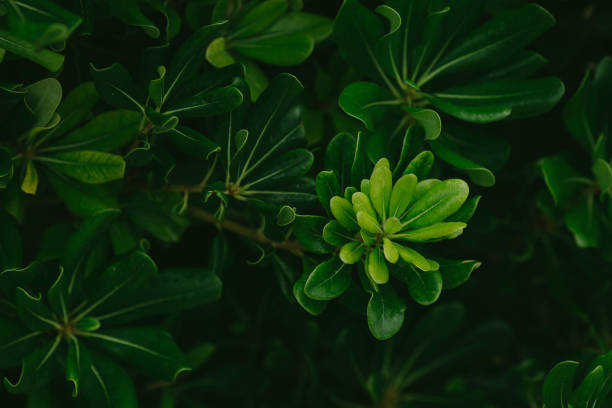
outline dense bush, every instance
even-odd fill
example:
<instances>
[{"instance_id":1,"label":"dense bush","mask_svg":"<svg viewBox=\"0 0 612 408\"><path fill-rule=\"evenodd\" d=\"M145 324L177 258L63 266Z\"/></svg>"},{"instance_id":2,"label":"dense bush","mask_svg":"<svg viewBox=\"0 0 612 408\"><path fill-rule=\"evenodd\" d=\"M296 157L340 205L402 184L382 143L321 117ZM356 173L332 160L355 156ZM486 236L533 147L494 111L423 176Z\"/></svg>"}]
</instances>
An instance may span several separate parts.
<instances>
[{"instance_id":1,"label":"dense bush","mask_svg":"<svg viewBox=\"0 0 612 408\"><path fill-rule=\"evenodd\" d=\"M612 9L607 1L439 0L5 0L0 3L0 100L3 131L0 137L0 370L4 384L0 406L37 408L84 407L124 408L277 407L491 407L612 408L612 337L611 328L612 249Z\"/></svg>"}]
</instances>

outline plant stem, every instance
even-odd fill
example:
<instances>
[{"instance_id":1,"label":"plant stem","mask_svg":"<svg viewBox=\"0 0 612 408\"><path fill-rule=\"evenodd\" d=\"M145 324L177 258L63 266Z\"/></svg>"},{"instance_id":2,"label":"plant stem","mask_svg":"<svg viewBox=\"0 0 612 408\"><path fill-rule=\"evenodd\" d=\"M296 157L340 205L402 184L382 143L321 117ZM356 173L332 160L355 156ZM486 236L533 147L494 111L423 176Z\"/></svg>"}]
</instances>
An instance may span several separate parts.
<instances>
[{"instance_id":1,"label":"plant stem","mask_svg":"<svg viewBox=\"0 0 612 408\"><path fill-rule=\"evenodd\" d=\"M219 220L212 214L199 208L193 207L189 207L188 212L191 216L202 221L213 224L219 228L224 229L254 240L261 244L266 244L271 246L274 248L288 251L298 256L303 257L304 249L296 240L289 240L281 242L272 240L266 236L262 231L250 228L230 220Z\"/></svg>"}]
</instances>

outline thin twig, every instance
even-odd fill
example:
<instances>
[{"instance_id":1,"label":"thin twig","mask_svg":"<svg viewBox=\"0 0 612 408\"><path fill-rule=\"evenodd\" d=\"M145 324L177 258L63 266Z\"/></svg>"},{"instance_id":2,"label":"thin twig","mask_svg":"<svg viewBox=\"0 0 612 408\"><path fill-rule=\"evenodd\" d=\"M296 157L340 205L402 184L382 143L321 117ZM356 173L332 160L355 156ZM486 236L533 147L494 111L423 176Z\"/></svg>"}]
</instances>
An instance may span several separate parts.
<instances>
[{"instance_id":1,"label":"thin twig","mask_svg":"<svg viewBox=\"0 0 612 408\"><path fill-rule=\"evenodd\" d=\"M271 245L274 248L288 251L298 256L303 256L304 250L300 243L294 240L290 240L279 242L266 237L262 231L250 228L231 220L226 220L220 221L212 214L199 208L193 207L189 207L188 212L191 216L202 221L213 224L221 229L227 230L251 239L261 244Z\"/></svg>"}]
</instances>

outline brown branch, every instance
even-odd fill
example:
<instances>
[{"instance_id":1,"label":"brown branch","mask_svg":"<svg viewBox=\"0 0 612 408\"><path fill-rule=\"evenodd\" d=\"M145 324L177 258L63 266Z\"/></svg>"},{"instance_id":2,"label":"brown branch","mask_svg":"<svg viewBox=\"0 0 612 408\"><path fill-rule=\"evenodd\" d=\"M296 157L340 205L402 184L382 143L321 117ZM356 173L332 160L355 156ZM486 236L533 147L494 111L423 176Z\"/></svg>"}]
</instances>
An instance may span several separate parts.
<instances>
[{"instance_id":1,"label":"brown branch","mask_svg":"<svg viewBox=\"0 0 612 408\"><path fill-rule=\"evenodd\" d=\"M266 236L262 231L253 229L240 224L234 221L228 220L219 221L213 214L199 208L193 207L189 207L188 211L190 215L199 220L213 224L220 229L224 229L251 239L261 244L271 245L274 248L288 251L298 256L303 256L304 248L295 240L289 240L281 242L272 240Z\"/></svg>"}]
</instances>

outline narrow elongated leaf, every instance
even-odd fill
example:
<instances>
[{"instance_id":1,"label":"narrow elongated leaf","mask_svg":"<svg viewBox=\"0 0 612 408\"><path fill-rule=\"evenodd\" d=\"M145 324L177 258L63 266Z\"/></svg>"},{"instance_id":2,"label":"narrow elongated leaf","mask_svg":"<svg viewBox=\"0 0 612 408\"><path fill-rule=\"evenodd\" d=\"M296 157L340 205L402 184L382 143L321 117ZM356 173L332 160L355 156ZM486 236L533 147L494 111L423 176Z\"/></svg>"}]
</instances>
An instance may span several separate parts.
<instances>
[{"instance_id":1,"label":"narrow elongated leaf","mask_svg":"<svg viewBox=\"0 0 612 408\"><path fill-rule=\"evenodd\" d=\"M23 358L34 349L37 347L42 332L28 330L19 321L6 318L0 318L0 368L6 368L18 366Z\"/></svg>"},{"instance_id":2,"label":"narrow elongated leaf","mask_svg":"<svg viewBox=\"0 0 612 408\"><path fill-rule=\"evenodd\" d=\"M462 222L443 222L416 229L410 231L392 235L392 238L412 242L428 242L456 236L457 233L461 231L468 225Z\"/></svg>"},{"instance_id":3,"label":"narrow elongated leaf","mask_svg":"<svg viewBox=\"0 0 612 408\"><path fill-rule=\"evenodd\" d=\"M42 299L42 296L33 296L21 287L16 288L15 301L16 302L18 315L20 319L26 327L33 331L47 331L53 329L57 329L59 325L56 321L51 311Z\"/></svg>"},{"instance_id":4,"label":"narrow elongated leaf","mask_svg":"<svg viewBox=\"0 0 612 408\"><path fill-rule=\"evenodd\" d=\"M461 119L479 123L485 123L508 118L516 119L539 115L552 109L562 97L565 90L563 83L556 77L519 80L501 80L476 83L453 88L434 93L431 102L445 112ZM481 109L481 113L478 113L477 107ZM463 106L466 110L461 110Z\"/></svg>"},{"instance_id":5,"label":"narrow elongated leaf","mask_svg":"<svg viewBox=\"0 0 612 408\"><path fill-rule=\"evenodd\" d=\"M430 145L434 153L442 160L461 170L465 171L473 182L484 187L490 187L494 185L496 180L494 174L488 168L469 159L463 156L444 143L444 141L432 141Z\"/></svg>"},{"instance_id":6,"label":"narrow elongated leaf","mask_svg":"<svg viewBox=\"0 0 612 408\"><path fill-rule=\"evenodd\" d=\"M23 360L19 378L14 383L5 377L4 382L5 387L9 393L24 393L38 386L45 385L53 379L60 367L57 357L61 336L58 335L55 339L36 349L26 356Z\"/></svg>"},{"instance_id":7,"label":"narrow elongated leaf","mask_svg":"<svg viewBox=\"0 0 612 408\"><path fill-rule=\"evenodd\" d=\"M41 49L32 43L16 36L9 32L4 30L0 30L0 48L9 52L13 53L29 60L39 65L52 72L56 72L63 66L64 56L55 52L45 49Z\"/></svg>"},{"instance_id":8,"label":"narrow elongated leaf","mask_svg":"<svg viewBox=\"0 0 612 408\"><path fill-rule=\"evenodd\" d=\"M260 37L255 37L238 41L233 46L233 50L247 57L269 64L281 66L291 66L296 65L306 60L310 55L314 48L314 41L312 37L299 33L295 33L282 36L272 36L264 34Z\"/></svg>"},{"instance_id":9,"label":"narrow elongated leaf","mask_svg":"<svg viewBox=\"0 0 612 408\"><path fill-rule=\"evenodd\" d=\"M423 83L429 79L439 75L475 69L483 70L498 64L539 36L553 25L556 20L544 9L533 2L520 8L507 11L496 16L472 32L452 49L448 53L440 62L433 71L418 82Z\"/></svg>"},{"instance_id":10,"label":"narrow elongated leaf","mask_svg":"<svg viewBox=\"0 0 612 408\"><path fill-rule=\"evenodd\" d=\"M52 147L44 150L45 152L67 150L87 150L110 151L122 147L135 138L139 129L141 117L137 112L128 110L115 110L100 114L85 125L71 132L65 136L57 140Z\"/></svg>"},{"instance_id":11,"label":"narrow elongated leaf","mask_svg":"<svg viewBox=\"0 0 612 408\"><path fill-rule=\"evenodd\" d=\"M197 118L217 115L231 111L242 103L243 97L242 93L235 87L228 86L198 93L186 99L178 101L170 106L164 113L189 118L197 117Z\"/></svg>"},{"instance_id":12,"label":"narrow elongated leaf","mask_svg":"<svg viewBox=\"0 0 612 408\"><path fill-rule=\"evenodd\" d=\"M582 248L589 247L595 247L599 246L602 234L602 225L599 216L599 207L595 205L595 199L593 195L582 196L565 215L565 222L567 226L572 232L577 245Z\"/></svg>"},{"instance_id":13,"label":"narrow elongated leaf","mask_svg":"<svg viewBox=\"0 0 612 408\"><path fill-rule=\"evenodd\" d=\"M237 38L248 37L258 33L271 25L276 20L286 12L288 8L288 4L287 0L266 0L259 3L238 20L232 34L232 36Z\"/></svg>"},{"instance_id":14,"label":"narrow elongated leaf","mask_svg":"<svg viewBox=\"0 0 612 408\"><path fill-rule=\"evenodd\" d=\"M96 309L96 319L104 324L129 322L145 317L171 314L216 301L220 298L222 285L221 280L212 272L204 269L177 268L161 271L143 285L136 287L128 282L129 287L125 287L120 295L109 300Z\"/></svg>"},{"instance_id":15,"label":"narrow elongated leaf","mask_svg":"<svg viewBox=\"0 0 612 408\"><path fill-rule=\"evenodd\" d=\"M384 34L383 22L373 13L365 7L357 0L345 0L342 5L334 22L333 31L333 35L342 56L348 63L366 75L371 79L376 80L380 78L380 68L375 56L376 43Z\"/></svg>"},{"instance_id":16,"label":"narrow elongated leaf","mask_svg":"<svg viewBox=\"0 0 612 408\"><path fill-rule=\"evenodd\" d=\"M82 342L80 343L83 369L81 373L80 387L81 391L79 394L78 403L93 408L130 408L138 405L135 387L131 378L124 370L105 355L89 352Z\"/></svg>"},{"instance_id":17,"label":"narrow elongated leaf","mask_svg":"<svg viewBox=\"0 0 612 408\"><path fill-rule=\"evenodd\" d=\"M87 334L87 339L116 358L136 368L147 375L161 380L172 381L182 372L190 370L185 357L166 331L151 327L139 327L137 328L130 328L110 329Z\"/></svg>"},{"instance_id":18,"label":"narrow elongated leaf","mask_svg":"<svg viewBox=\"0 0 612 408\"><path fill-rule=\"evenodd\" d=\"M99 69L90 64L90 71L94 81L97 90L102 99L108 104L117 108L137 109L144 113L143 102L144 96L126 69L120 63L116 63L108 67Z\"/></svg>"},{"instance_id":19,"label":"narrow elongated leaf","mask_svg":"<svg viewBox=\"0 0 612 408\"><path fill-rule=\"evenodd\" d=\"M125 162L121 156L108 153L91 150L81 150L79 151L58 153L42 157L37 157L39 161L43 162L55 170L83 182L91 184L97 184L119 179L123 178L125 167Z\"/></svg>"},{"instance_id":20,"label":"narrow elongated leaf","mask_svg":"<svg viewBox=\"0 0 612 408\"><path fill-rule=\"evenodd\" d=\"M389 213L389 217L400 217L411 203L413 194L417 183L417 177L413 174L406 174L396 181L393 187L390 200Z\"/></svg>"},{"instance_id":21,"label":"narrow elongated leaf","mask_svg":"<svg viewBox=\"0 0 612 408\"><path fill-rule=\"evenodd\" d=\"M74 180L51 171L46 171L46 176L56 193L65 203L71 212L82 217L86 217L94 214L100 211L111 209L118 209L119 205L117 201L105 187L101 185L90 185L79 183Z\"/></svg>"},{"instance_id":22,"label":"narrow elongated leaf","mask_svg":"<svg viewBox=\"0 0 612 408\"><path fill-rule=\"evenodd\" d=\"M402 221L405 227L412 228L418 228L434 224L443 220L457 211L463 204L467 198L469 191L468 184L459 179L448 179L432 187L407 210L406 214L402 216Z\"/></svg>"}]
</instances>

